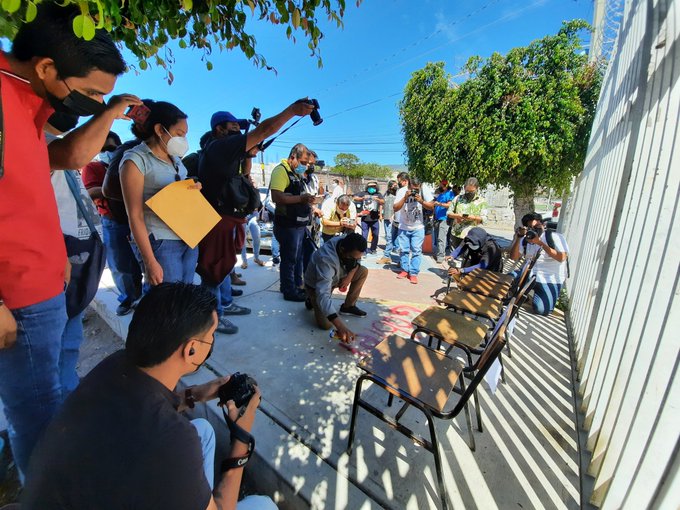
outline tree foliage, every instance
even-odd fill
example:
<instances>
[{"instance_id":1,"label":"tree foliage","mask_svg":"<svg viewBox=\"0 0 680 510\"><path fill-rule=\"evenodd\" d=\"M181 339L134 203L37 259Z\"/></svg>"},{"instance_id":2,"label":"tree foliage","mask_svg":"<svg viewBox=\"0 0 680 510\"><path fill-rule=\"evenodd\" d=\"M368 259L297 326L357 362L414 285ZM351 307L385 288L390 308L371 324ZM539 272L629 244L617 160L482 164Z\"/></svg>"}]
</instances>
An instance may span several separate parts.
<instances>
[{"instance_id":1,"label":"tree foliage","mask_svg":"<svg viewBox=\"0 0 680 510\"><path fill-rule=\"evenodd\" d=\"M74 21L74 32L80 37L92 39L95 28L106 28L115 40L124 44L139 60L139 68L146 69L151 62L166 68L173 63L172 53L165 47L169 40L177 40L181 48L191 47L203 50L203 58L209 71L213 66L209 58L214 49L239 49L258 66L270 68L267 64L265 57L257 52L255 39L247 26L248 16L280 26L288 38L295 43L299 32L307 41L307 45L321 68L322 62L318 46L323 34L319 27L319 15L324 16L341 27L345 9L345 0L116 0L61 0L62 5L77 4L82 12ZM12 38L21 23L32 21L36 15L36 6L44 0L2 0L3 14L0 18L0 37Z\"/></svg>"},{"instance_id":2,"label":"tree foliage","mask_svg":"<svg viewBox=\"0 0 680 510\"><path fill-rule=\"evenodd\" d=\"M470 78L458 86L444 70L444 63L430 63L413 74L406 87L400 110L409 168L426 181L437 182L442 178L459 182L473 175L482 182L511 187L516 202L523 201L533 206L533 196L537 187L552 188L560 192L567 190L572 177L582 170L602 78L597 66L588 64L587 57L582 51L579 31L590 27L583 20L576 20L564 23L558 33L533 42L525 47L514 48L506 56L495 53L487 59L472 56L464 67Z\"/></svg>"},{"instance_id":3,"label":"tree foliage","mask_svg":"<svg viewBox=\"0 0 680 510\"><path fill-rule=\"evenodd\" d=\"M391 176L393 172L390 167L373 163L361 162L360 158L353 154L349 153L338 153L334 159L335 165L332 172L341 174L349 178L387 178Z\"/></svg>"}]
</instances>

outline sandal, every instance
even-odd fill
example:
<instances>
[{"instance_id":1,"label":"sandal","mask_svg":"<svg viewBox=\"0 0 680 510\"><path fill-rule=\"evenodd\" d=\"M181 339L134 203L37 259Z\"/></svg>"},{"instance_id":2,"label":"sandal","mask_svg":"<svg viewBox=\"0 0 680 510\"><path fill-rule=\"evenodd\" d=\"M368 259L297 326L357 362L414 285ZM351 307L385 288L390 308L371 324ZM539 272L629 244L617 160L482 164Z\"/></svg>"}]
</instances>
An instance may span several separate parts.
<instances>
[{"instance_id":1,"label":"sandal","mask_svg":"<svg viewBox=\"0 0 680 510\"><path fill-rule=\"evenodd\" d=\"M248 265L248 264L245 260L241 265L240 267L243 269L247 269Z\"/></svg>"},{"instance_id":2,"label":"sandal","mask_svg":"<svg viewBox=\"0 0 680 510\"><path fill-rule=\"evenodd\" d=\"M257 258L253 260L257 265L261 266L265 266L265 263L261 260Z\"/></svg>"}]
</instances>

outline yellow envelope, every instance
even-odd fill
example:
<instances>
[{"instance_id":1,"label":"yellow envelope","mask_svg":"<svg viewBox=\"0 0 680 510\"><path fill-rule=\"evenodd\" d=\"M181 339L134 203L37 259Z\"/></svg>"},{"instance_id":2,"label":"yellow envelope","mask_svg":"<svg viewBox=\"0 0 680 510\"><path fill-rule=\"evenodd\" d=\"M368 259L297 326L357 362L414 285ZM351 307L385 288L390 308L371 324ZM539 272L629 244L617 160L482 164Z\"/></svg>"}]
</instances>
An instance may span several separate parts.
<instances>
[{"instance_id":1,"label":"yellow envelope","mask_svg":"<svg viewBox=\"0 0 680 510\"><path fill-rule=\"evenodd\" d=\"M188 188L194 184L194 180L188 180L176 181L165 187L146 201L146 205L155 213L188 245L193 249L206 236L219 221L221 217L204 197L200 191Z\"/></svg>"}]
</instances>

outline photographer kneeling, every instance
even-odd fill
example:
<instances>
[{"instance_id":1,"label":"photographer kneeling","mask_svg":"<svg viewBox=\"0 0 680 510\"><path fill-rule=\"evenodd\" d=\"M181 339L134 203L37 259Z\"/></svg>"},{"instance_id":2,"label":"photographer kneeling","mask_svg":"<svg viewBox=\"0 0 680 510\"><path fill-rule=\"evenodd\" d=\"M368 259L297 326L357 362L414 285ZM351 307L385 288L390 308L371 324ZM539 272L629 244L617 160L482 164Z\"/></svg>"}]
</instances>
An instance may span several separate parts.
<instances>
[{"instance_id":1,"label":"photographer kneeling","mask_svg":"<svg viewBox=\"0 0 680 510\"><path fill-rule=\"evenodd\" d=\"M48 427L31 460L21 505L22 509L118 509L122 508L205 509L236 509L244 466L252 453L253 442L250 433L261 397L257 386L250 386L252 397L240 410L231 399L226 404L231 426L232 444L230 458L222 462L222 474L213 492L215 436L211 426L204 418L190 421L179 413L199 402L215 399L229 376L187 389L181 395L173 392L181 377L197 371L212 353L217 325L216 299L209 291L198 286L181 283L165 283L154 287L142 298L130 325L125 349L110 355L89 373L65 402L61 410ZM277 508L268 497L252 496L237 505L264 509Z\"/></svg>"}]
</instances>

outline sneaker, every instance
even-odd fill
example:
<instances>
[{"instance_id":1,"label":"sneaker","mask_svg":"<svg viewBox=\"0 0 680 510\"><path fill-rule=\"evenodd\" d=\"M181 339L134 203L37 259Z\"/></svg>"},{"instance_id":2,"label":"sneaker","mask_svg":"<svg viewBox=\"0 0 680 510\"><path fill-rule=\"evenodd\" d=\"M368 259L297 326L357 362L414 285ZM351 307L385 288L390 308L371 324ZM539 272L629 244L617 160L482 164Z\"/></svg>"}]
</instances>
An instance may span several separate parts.
<instances>
[{"instance_id":1,"label":"sneaker","mask_svg":"<svg viewBox=\"0 0 680 510\"><path fill-rule=\"evenodd\" d=\"M272 264L274 265L278 265L280 262L280 257L273 257L272 260Z\"/></svg>"},{"instance_id":2,"label":"sneaker","mask_svg":"<svg viewBox=\"0 0 680 510\"><path fill-rule=\"evenodd\" d=\"M347 306L343 304L339 309L339 313L345 315L353 315L359 317L364 317L368 314L354 305L352 306Z\"/></svg>"},{"instance_id":3,"label":"sneaker","mask_svg":"<svg viewBox=\"0 0 680 510\"><path fill-rule=\"evenodd\" d=\"M397 276L398 279L405 279L409 278L409 274L405 271L401 271Z\"/></svg>"},{"instance_id":4,"label":"sneaker","mask_svg":"<svg viewBox=\"0 0 680 510\"><path fill-rule=\"evenodd\" d=\"M305 294L306 293L297 292L299 293L289 294L284 294L284 300L288 301L299 302L305 302L307 298Z\"/></svg>"},{"instance_id":5,"label":"sneaker","mask_svg":"<svg viewBox=\"0 0 680 510\"><path fill-rule=\"evenodd\" d=\"M232 274L231 279L232 286L233 285L242 286L246 285L246 282L240 278L240 277L235 274Z\"/></svg>"},{"instance_id":6,"label":"sneaker","mask_svg":"<svg viewBox=\"0 0 680 510\"><path fill-rule=\"evenodd\" d=\"M123 316L129 314L133 309L133 304L130 300L126 300L121 303L118 306L116 310L116 315L119 316Z\"/></svg>"},{"instance_id":7,"label":"sneaker","mask_svg":"<svg viewBox=\"0 0 680 510\"><path fill-rule=\"evenodd\" d=\"M382 257L376 261L376 264L384 265L387 264L391 264L392 262L391 258L387 257Z\"/></svg>"},{"instance_id":8,"label":"sneaker","mask_svg":"<svg viewBox=\"0 0 680 510\"><path fill-rule=\"evenodd\" d=\"M222 316L227 315L231 316L236 315L247 315L251 313L251 309L237 305L234 303L224 308L223 309Z\"/></svg>"},{"instance_id":9,"label":"sneaker","mask_svg":"<svg viewBox=\"0 0 680 510\"><path fill-rule=\"evenodd\" d=\"M416 284L418 283L418 279L416 275L410 275L409 278L410 283L412 284Z\"/></svg>"},{"instance_id":10,"label":"sneaker","mask_svg":"<svg viewBox=\"0 0 680 510\"><path fill-rule=\"evenodd\" d=\"M238 327L231 322L227 319L221 316L218 321L218 326L216 329L218 332L226 334L236 334L238 331Z\"/></svg>"},{"instance_id":11,"label":"sneaker","mask_svg":"<svg viewBox=\"0 0 680 510\"><path fill-rule=\"evenodd\" d=\"M242 296L244 291L240 289L236 289L232 288L231 291L231 296L234 297Z\"/></svg>"}]
</instances>

